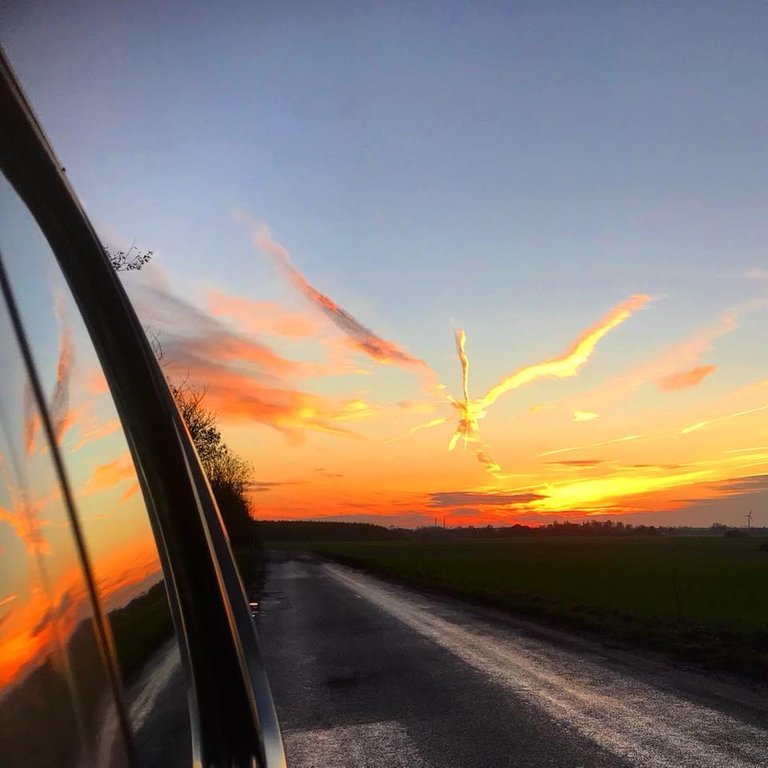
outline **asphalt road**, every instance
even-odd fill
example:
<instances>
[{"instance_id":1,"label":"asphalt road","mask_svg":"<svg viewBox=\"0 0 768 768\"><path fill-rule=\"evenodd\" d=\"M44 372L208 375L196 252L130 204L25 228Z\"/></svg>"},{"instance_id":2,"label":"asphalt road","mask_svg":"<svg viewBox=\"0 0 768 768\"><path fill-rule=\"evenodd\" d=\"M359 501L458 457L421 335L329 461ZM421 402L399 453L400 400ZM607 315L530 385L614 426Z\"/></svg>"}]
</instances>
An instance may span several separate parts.
<instances>
[{"instance_id":1,"label":"asphalt road","mask_svg":"<svg viewBox=\"0 0 768 768\"><path fill-rule=\"evenodd\" d=\"M257 624L279 714L291 768L501 768L505 766L569 768L743 768L768 765L768 702L765 689L679 668L660 658L627 652L509 618L495 612L421 594L344 567L299 556L273 554Z\"/></svg>"}]
</instances>

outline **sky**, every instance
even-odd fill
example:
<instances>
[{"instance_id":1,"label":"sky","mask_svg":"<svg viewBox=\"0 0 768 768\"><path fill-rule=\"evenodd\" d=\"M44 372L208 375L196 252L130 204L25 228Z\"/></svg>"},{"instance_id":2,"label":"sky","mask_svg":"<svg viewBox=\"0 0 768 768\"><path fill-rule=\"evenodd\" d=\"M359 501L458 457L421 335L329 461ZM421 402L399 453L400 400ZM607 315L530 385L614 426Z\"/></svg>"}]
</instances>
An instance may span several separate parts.
<instances>
[{"instance_id":1,"label":"sky","mask_svg":"<svg viewBox=\"0 0 768 768\"><path fill-rule=\"evenodd\" d=\"M165 373L204 389L229 444L254 465L253 509L257 517L362 520L396 525L549 523L555 520L612 519L666 525L742 524L751 509L755 525L768 525L768 354L764 332L768 311L768 174L767 9L762 3L286 3L41 3L5 3L0 20L1 42L91 219L108 247L152 249L151 265L123 279L139 313L163 346Z\"/></svg>"}]
</instances>

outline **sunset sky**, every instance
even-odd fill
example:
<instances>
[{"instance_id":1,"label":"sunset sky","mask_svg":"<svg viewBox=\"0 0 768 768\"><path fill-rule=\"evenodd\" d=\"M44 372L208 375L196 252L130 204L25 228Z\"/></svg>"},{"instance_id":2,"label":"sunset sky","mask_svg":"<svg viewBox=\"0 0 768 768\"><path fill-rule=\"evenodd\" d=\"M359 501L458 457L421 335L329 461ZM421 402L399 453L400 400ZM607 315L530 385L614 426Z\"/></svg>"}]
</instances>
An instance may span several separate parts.
<instances>
[{"instance_id":1,"label":"sunset sky","mask_svg":"<svg viewBox=\"0 0 768 768\"><path fill-rule=\"evenodd\" d=\"M97 230L109 247L153 249L151 265L123 280L144 322L160 337L167 376L206 388L206 403L220 415L226 441L254 465L253 509L260 518L327 518L421 526L443 516L449 524L546 523L598 515L635 523L742 525L750 508L756 525L768 525L768 215L768 46L768 7L753 2L614 5L602 3L369 3L224 4L81 2L55 5L32 0L3 11L3 45Z\"/></svg>"}]
</instances>

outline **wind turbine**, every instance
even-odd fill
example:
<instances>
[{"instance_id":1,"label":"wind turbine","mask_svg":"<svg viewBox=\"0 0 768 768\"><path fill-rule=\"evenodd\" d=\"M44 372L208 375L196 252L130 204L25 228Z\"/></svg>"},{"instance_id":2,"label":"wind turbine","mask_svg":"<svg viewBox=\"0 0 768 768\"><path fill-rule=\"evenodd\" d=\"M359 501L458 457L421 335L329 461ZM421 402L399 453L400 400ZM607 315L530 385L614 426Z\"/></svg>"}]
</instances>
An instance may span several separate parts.
<instances>
[{"instance_id":1,"label":"wind turbine","mask_svg":"<svg viewBox=\"0 0 768 768\"><path fill-rule=\"evenodd\" d=\"M747 525L747 529L751 529L752 521L752 511L751 509L747 515L746 514Z\"/></svg>"}]
</instances>

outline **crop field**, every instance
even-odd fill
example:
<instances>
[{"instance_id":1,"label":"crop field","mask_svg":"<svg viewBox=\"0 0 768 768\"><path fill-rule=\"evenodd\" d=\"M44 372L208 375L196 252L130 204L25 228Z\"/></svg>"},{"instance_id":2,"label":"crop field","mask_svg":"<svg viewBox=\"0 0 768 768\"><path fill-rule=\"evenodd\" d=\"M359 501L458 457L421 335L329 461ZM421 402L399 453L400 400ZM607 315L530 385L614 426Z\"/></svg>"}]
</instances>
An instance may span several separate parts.
<instances>
[{"instance_id":1,"label":"crop field","mask_svg":"<svg viewBox=\"0 0 768 768\"><path fill-rule=\"evenodd\" d=\"M306 550L419 587L443 592L572 628L582 628L619 643L638 644L673 653L679 658L765 677L768 669L768 539L755 537L671 537L519 538L502 541L441 542L428 543L415 541L297 543L280 547Z\"/></svg>"}]
</instances>

